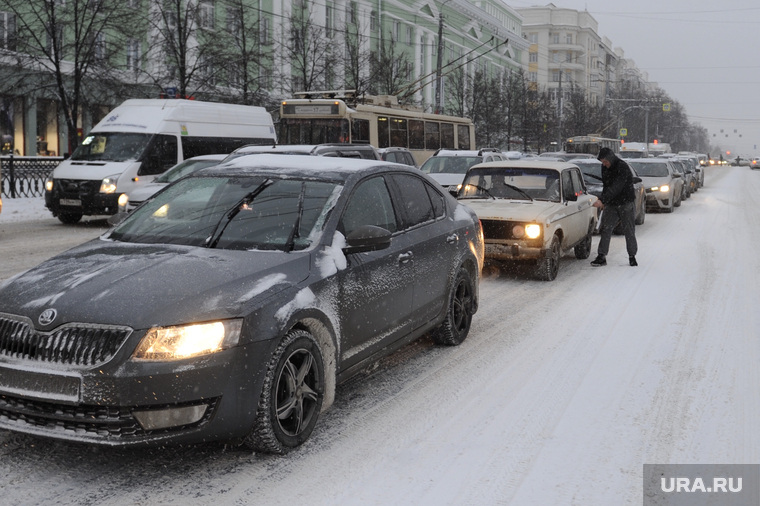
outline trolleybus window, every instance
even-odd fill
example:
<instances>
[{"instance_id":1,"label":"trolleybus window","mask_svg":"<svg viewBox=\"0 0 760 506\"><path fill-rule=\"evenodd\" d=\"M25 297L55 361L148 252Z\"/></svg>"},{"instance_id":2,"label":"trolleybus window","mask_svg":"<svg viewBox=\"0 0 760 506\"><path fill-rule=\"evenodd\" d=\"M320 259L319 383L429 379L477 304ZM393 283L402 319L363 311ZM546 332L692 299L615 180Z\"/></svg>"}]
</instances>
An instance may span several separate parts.
<instances>
[{"instance_id":1,"label":"trolleybus window","mask_svg":"<svg viewBox=\"0 0 760 506\"><path fill-rule=\"evenodd\" d=\"M439 124L434 122L425 122L425 144L427 150L436 150L440 149L440 137Z\"/></svg>"}]
</instances>

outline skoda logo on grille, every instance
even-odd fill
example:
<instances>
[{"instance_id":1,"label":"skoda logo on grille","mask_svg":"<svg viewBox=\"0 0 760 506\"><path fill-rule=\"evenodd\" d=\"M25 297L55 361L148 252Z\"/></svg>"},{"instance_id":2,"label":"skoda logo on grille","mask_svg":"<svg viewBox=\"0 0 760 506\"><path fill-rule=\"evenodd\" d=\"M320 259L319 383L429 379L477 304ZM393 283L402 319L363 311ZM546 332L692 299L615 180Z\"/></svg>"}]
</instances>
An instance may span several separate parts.
<instances>
[{"instance_id":1,"label":"skoda logo on grille","mask_svg":"<svg viewBox=\"0 0 760 506\"><path fill-rule=\"evenodd\" d=\"M50 324L56 319L57 315L57 311L51 308L47 309L41 313L38 319L38 324L45 326Z\"/></svg>"}]
</instances>

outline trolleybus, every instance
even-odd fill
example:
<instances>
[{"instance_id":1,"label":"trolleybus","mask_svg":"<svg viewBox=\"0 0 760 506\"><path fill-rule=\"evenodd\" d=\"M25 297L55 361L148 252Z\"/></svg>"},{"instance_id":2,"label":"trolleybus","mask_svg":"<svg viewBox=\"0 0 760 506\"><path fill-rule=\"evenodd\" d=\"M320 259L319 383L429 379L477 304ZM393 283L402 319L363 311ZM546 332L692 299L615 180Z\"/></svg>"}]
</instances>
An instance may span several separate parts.
<instances>
[{"instance_id":1,"label":"trolleybus","mask_svg":"<svg viewBox=\"0 0 760 506\"><path fill-rule=\"evenodd\" d=\"M576 136L568 138L564 147L565 152L570 153L585 153L596 157L603 146L611 149L615 154L620 152L621 141L619 139L607 138L591 135L584 136Z\"/></svg>"},{"instance_id":2,"label":"trolleybus","mask_svg":"<svg viewBox=\"0 0 760 506\"><path fill-rule=\"evenodd\" d=\"M280 144L361 143L367 143L377 148L398 147L408 148L413 154L417 163L421 164L439 149L475 149L474 127L471 119L426 113L419 108L399 105L395 96L369 96L353 97L350 92L297 92L294 99L281 102L278 139Z\"/></svg>"}]
</instances>

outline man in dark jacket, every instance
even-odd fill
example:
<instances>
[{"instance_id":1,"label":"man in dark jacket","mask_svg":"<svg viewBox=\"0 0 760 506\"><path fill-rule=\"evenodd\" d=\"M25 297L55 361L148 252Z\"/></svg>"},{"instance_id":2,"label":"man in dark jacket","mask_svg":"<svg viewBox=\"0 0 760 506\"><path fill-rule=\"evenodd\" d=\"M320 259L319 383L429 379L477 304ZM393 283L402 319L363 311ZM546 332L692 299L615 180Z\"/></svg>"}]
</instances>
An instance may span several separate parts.
<instances>
[{"instance_id":1,"label":"man in dark jacket","mask_svg":"<svg viewBox=\"0 0 760 506\"><path fill-rule=\"evenodd\" d=\"M597 158L601 161L603 166L602 170L603 190L601 197L594 205L602 211L598 252L596 259L591 262L592 266L606 266L606 256L608 252L612 234L616 226L620 223L625 237L630 266L638 266L635 256L637 252L637 243L635 235L635 193L633 185L632 172L627 163L615 155L610 148L602 147Z\"/></svg>"}]
</instances>

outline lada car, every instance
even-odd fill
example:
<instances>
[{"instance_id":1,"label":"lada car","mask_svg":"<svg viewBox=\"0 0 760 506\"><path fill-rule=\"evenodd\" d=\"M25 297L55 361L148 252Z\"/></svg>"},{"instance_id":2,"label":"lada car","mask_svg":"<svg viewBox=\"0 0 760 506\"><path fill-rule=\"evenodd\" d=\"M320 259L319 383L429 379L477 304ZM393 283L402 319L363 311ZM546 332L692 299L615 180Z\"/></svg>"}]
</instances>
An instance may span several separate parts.
<instances>
[{"instance_id":1,"label":"lada car","mask_svg":"<svg viewBox=\"0 0 760 506\"><path fill-rule=\"evenodd\" d=\"M478 164L468 170L457 198L473 209L481 220L486 246L485 257L501 262L529 262L536 265L535 272L538 278L549 281L556 279L562 253L573 248L577 259L587 259L590 254L593 234L597 221L597 213L593 203L598 199L587 191L579 167L567 162L521 161L503 161Z\"/></svg>"},{"instance_id":2,"label":"lada car","mask_svg":"<svg viewBox=\"0 0 760 506\"><path fill-rule=\"evenodd\" d=\"M259 452L283 453L303 443L313 431L320 413L332 403L338 384L405 344L428 333L438 345L457 345L465 339L478 306L478 284L483 262L482 232L476 215L417 169L393 163L332 157L264 155L242 157L212 168L202 169L167 186L100 237L61 254L0 284L0 429L69 441L115 446L221 441L241 443Z\"/></svg>"}]
</instances>

